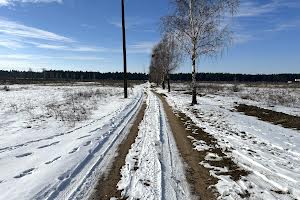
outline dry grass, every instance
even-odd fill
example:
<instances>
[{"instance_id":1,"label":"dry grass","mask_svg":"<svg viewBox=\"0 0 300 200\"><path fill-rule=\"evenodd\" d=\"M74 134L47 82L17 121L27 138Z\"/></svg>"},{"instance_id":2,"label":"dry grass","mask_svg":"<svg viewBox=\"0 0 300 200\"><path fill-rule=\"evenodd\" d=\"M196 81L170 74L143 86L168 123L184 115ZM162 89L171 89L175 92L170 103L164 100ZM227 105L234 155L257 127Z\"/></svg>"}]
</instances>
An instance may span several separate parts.
<instances>
[{"instance_id":1,"label":"dry grass","mask_svg":"<svg viewBox=\"0 0 300 200\"><path fill-rule=\"evenodd\" d=\"M69 92L64 95L64 100L60 102L55 101L45 106L46 110L46 115L50 117L54 117L55 119L75 125L75 123L80 121L87 120L94 110L98 110L98 102L101 102L101 100L109 96L114 95L118 96L122 94L122 92L116 92L112 94L108 91L102 91L99 89L94 90L91 89L87 90L83 90L75 92ZM128 91L131 92L131 90Z\"/></svg>"},{"instance_id":2,"label":"dry grass","mask_svg":"<svg viewBox=\"0 0 300 200\"><path fill-rule=\"evenodd\" d=\"M281 83L276 84L272 83L250 83L240 84L210 83L198 83L197 87L197 91L198 95L203 96L211 94L211 95L234 96L239 97L245 100L250 100L254 101L270 106L275 106L277 105L289 107L295 107L300 108L300 84L285 84ZM174 86L175 90L187 94L191 94L191 90L190 83L178 83Z\"/></svg>"}]
</instances>

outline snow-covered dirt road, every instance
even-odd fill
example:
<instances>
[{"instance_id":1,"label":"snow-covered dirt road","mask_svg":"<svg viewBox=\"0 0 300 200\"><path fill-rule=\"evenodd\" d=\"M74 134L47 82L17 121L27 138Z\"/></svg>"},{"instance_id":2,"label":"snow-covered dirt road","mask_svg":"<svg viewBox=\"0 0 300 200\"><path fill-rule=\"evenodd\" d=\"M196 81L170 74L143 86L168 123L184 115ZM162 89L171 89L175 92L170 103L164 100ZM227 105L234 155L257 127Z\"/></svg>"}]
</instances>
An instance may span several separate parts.
<instances>
[{"instance_id":1,"label":"snow-covered dirt road","mask_svg":"<svg viewBox=\"0 0 300 200\"><path fill-rule=\"evenodd\" d=\"M156 95L149 91L148 93L147 106L144 118L139 127L138 137L137 137L126 158L126 162L121 171L122 178L118 184L118 189L122 191L122 195L131 199L164 199L168 200L179 199L191 199L188 185L185 179L185 175L182 161L179 155L174 138L168 123L162 103Z\"/></svg>"},{"instance_id":2,"label":"snow-covered dirt road","mask_svg":"<svg viewBox=\"0 0 300 200\"><path fill-rule=\"evenodd\" d=\"M107 97L112 104L102 105L101 115L85 124L81 124L67 131L46 128L44 132L41 130L27 129L15 133L7 132L1 132L0 161L0 199L14 199L18 200L41 199L82 199L87 197L92 187L95 183L100 173L104 171L113 157L118 145L126 135L127 124L131 121L142 104L144 94L143 87L140 86L135 88L131 97L127 100L123 100L113 95L113 98Z\"/></svg>"}]
</instances>

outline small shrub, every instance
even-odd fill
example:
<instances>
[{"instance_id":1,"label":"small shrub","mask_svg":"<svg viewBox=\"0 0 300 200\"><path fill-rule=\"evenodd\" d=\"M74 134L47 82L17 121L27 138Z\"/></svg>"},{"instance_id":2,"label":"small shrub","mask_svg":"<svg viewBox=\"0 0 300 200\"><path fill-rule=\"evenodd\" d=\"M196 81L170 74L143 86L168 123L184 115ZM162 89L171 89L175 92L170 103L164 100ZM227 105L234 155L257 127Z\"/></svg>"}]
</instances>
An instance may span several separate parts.
<instances>
[{"instance_id":1,"label":"small shrub","mask_svg":"<svg viewBox=\"0 0 300 200\"><path fill-rule=\"evenodd\" d=\"M10 91L10 90L9 86L5 86L1 89L5 91Z\"/></svg>"},{"instance_id":2,"label":"small shrub","mask_svg":"<svg viewBox=\"0 0 300 200\"><path fill-rule=\"evenodd\" d=\"M252 99L249 94L244 94L246 95L242 95L241 98L245 100L251 100Z\"/></svg>"},{"instance_id":3,"label":"small shrub","mask_svg":"<svg viewBox=\"0 0 300 200\"><path fill-rule=\"evenodd\" d=\"M232 87L233 92L239 92L240 90L239 86L236 84Z\"/></svg>"}]
</instances>

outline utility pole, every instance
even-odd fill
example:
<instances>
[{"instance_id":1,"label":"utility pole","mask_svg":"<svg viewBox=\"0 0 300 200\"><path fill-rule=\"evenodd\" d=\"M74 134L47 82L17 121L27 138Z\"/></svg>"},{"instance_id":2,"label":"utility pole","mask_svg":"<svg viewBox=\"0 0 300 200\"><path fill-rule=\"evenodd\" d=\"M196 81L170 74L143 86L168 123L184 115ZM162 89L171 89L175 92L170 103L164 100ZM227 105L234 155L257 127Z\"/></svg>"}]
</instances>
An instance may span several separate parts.
<instances>
[{"instance_id":1,"label":"utility pole","mask_svg":"<svg viewBox=\"0 0 300 200\"><path fill-rule=\"evenodd\" d=\"M124 98L127 98L128 97L127 90L127 62L126 55L127 57L126 52L126 36L125 19L125 11L124 0L120 0L122 1L122 25L123 41L123 54L124 70Z\"/></svg>"}]
</instances>

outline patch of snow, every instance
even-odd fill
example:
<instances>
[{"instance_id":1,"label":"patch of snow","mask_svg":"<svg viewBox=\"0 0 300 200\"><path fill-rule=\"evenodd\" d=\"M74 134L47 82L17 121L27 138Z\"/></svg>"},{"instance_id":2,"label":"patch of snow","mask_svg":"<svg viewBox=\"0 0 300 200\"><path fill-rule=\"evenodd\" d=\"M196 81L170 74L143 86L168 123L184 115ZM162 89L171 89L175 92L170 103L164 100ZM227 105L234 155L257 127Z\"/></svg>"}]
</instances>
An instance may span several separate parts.
<instances>
[{"instance_id":1,"label":"patch of snow","mask_svg":"<svg viewBox=\"0 0 300 200\"><path fill-rule=\"evenodd\" d=\"M207 153L206 157L205 155L205 160L210 161L220 161L223 159L216 154L214 153Z\"/></svg>"}]
</instances>

